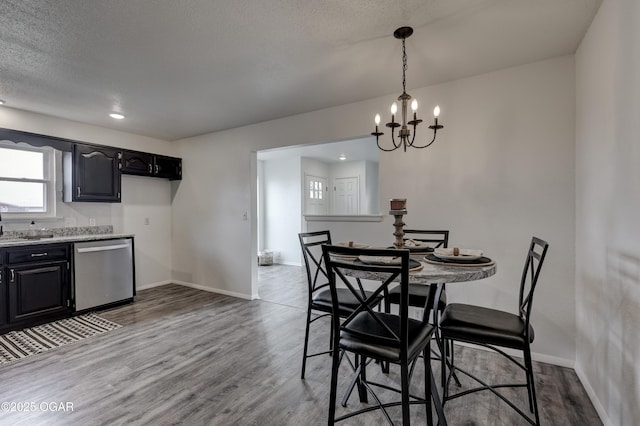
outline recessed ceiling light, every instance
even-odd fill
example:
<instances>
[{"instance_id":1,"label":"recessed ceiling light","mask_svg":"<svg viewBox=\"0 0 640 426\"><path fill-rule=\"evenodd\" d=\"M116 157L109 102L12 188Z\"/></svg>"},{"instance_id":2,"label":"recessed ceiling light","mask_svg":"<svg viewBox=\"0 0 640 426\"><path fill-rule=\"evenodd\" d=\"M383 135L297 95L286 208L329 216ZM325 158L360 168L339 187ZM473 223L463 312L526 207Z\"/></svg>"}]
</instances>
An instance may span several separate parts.
<instances>
[{"instance_id":1,"label":"recessed ceiling light","mask_svg":"<svg viewBox=\"0 0 640 426\"><path fill-rule=\"evenodd\" d=\"M121 114L117 113L112 113L108 115L111 116L109 117L120 120L125 118L125 116Z\"/></svg>"},{"instance_id":2,"label":"recessed ceiling light","mask_svg":"<svg viewBox=\"0 0 640 426\"><path fill-rule=\"evenodd\" d=\"M343 154L341 154L339 158L339 160L343 161L346 160L346 156Z\"/></svg>"}]
</instances>

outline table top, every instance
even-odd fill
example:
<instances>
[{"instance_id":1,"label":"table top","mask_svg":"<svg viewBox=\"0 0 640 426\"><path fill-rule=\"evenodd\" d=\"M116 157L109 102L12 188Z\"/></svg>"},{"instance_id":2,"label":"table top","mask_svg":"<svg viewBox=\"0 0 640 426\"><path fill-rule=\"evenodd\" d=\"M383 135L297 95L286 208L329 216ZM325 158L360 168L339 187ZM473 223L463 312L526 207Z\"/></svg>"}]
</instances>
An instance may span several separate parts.
<instances>
[{"instance_id":1,"label":"table top","mask_svg":"<svg viewBox=\"0 0 640 426\"><path fill-rule=\"evenodd\" d=\"M496 262L488 266L468 267L470 266L449 266L434 264L419 260L422 266L422 270L410 272L409 281L415 284L433 284L459 282L471 281L483 279L492 276L496 273L497 267ZM359 271L351 270L348 274L363 279L368 279L378 281L384 279L384 276L375 272L367 271Z\"/></svg>"}]
</instances>

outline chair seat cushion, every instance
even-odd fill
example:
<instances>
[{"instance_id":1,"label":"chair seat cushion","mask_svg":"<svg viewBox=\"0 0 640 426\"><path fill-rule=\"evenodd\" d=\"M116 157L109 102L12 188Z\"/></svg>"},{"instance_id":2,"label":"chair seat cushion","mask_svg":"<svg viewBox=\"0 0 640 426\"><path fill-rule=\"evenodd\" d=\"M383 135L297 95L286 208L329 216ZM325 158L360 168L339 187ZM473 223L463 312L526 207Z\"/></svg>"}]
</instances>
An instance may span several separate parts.
<instances>
[{"instance_id":1,"label":"chair seat cushion","mask_svg":"<svg viewBox=\"0 0 640 426\"><path fill-rule=\"evenodd\" d=\"M431 285L413 284L409 284L409 306L423 308L425 307L429 298L431 291ZM400 292L401 294L400 286L397 286L389 290L389 302L393 304L400 304ZM438 306L438 310L441 311L446 307L446 294L443 290Z\"/></svg>"},{"instance_id":2,"label":"chair seat cushion","mask_svg":"<svg viewBox=\"0 0 640 426\"><path fill-rule=\"evenodd\" d=\"M446 306L440 322L440 329L442 337L469 342L481 343L518 349L524 349L526 341L525 330L525 321L517 315L493 309L470 305L453 303ZM529 324L529 343L534 341L534 328Z\"/></svg>"},{"instance_id":3,"label":"chair seat cushion","mask_svg":"<svg viewBox=\"0 0 640 426\"><path fill-rule=\"evenodd\" d=\"M354 352L383 361L400 362L400 347L387 330L382 327L367 313L360 312L347 327L354 332L342 329L340 335L340 347L348 351ZM408 318L408 359L411 360L421 353L430 341L434 329L432 325ZM399 336L400 322L400 316L375 311L375 315L395 333Z\"/></svg>"},{"instance_id":4,"label":"chair seat cushion","mask_svg":"<svg viewBox=\"0 0 640 426\"><path fill-rule=\"evenodd\" d=\"M339 305L339 314L341 317L345 317L352 313L360 304L360 303L351 292L351 291L345 288L337 288L337 293ZM315 293L312 298L312 309L319 310L325 312L332 312L332 298L330 289L327 288ZM372 307L376 305L382 300L382 297L376 297L372 303ZM365 292L367 298L370 296L372 292Z\"/></svg>"}]
</instances>

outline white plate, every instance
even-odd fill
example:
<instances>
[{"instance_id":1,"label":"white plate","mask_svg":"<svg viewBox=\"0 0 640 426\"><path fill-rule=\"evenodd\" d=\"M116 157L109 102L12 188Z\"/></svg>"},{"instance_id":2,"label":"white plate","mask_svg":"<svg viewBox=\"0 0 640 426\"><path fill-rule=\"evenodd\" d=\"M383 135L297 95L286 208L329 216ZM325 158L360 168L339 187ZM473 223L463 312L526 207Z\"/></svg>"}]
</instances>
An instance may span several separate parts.
<instances>
[{"instance_id":1,"label":"white plate","mask_svg":"<svg viewBox=\"0 0 640 426\"><path fill-rule=\"evenodd\" d=\"M369 245L361 244L353 242L352 243L351 247L349 244L350 242L339 242L334 244L337 246L363 249L365 248L369 248Z\"/></svg>"},{"instance_id":2,"label":"white plate","mask_svg":"<svg viewBox=\"0 0 640 426\"><path fill-rule=\"evenodd\" d=\"M404 242L404 247L407 248L428 248L429 246L427 243L410 239L405 239Z\"/></svg>"},{"instance_id":3,"label":"white plate","mask_svg":"<svg viewBox=\"0 0 640 426\"><path fill-rule=\"evenodd\" d=\"M377 256L362 256L362 255L357 258L363 263L375 265L397 265L401 264L401 257Z\"/></svg>"},{"instance_id":4,"label":"white plate","mask_svg":"<svg viewBox=\"0 0 640 426\"><path fill-rule=\"evenodd\" d=\"M444 260L465 260L470 261L478 259L483 256L483 252L481 250L467 249L459 249L459 255L454 257L453 252L453 248L438 248L434 250L433 254L437 257Z\"/></svg>"}]
</instances>

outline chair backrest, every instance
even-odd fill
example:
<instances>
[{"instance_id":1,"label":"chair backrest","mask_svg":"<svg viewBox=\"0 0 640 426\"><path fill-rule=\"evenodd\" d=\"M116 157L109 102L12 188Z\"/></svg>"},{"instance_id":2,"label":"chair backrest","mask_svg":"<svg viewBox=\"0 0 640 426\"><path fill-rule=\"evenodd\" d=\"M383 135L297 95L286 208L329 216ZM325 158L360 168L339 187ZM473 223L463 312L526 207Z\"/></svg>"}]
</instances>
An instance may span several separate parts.
<instances>
[{"instance_id":1,"label":"chair backrest","mask_svg":"<svg viewBox=\"0 0 640 426\"><path fill-rule=\"evenodd\" d=\"M400 346L401 356L407 356L408 321L409 251L392 249L361 249L338 246L324 245L323 249L325 262L329 276L329 283L332 295L334 312L338 311L337 288L347 288L359 302L353 312L340 323L339 315L333 315L334 331L343 330L374 343ZM400 325L399 330L393 330L379 318L380 313L375 311L373 300L383 295L387 289L400 283L401 293L401 302L399 306ZM368 332L350 327L353 320L359 316L361 320L363 315L371 326ZM360 290L358 279L371 279L376 285L375 289L369 288L369 293L363 296ZM390 263L371 264L360 261L359 256L373 257L377 260L388 259Z\"/></svg>"},{"instance_id":2,"label":"chair backrest","mask_svg":"<svg viewBox=\"0 0 640 426\"><path fill-rule=\"evenodd\" d=\"M319 289L328 286L328 276L324 262L322 249L322 245L327 244L331 244L331 239L330 230L321 231L302 233L298 234L304 260L308 280L309 298L311 298L313 293Z\"/></svg>"},{"instance_id":3,"label":"chair backrest","mask_svg":"<svg viewBox=\"0 0 640 426\"><path fill-rule=\"evenodd\" d=\"M404 229L405 238L409 238L417 241L429 243L430 246L434 248L448 248L449 230L426 230Z\"/></svg>"},{"instance_id":4,"label":"chair backrest","mask_svg":"<svg viewBox=\"0 0 640 426\"><path fill-rule=\"evenodd\" d=\"M525 331L528 335L530 318L532 310L534 290L535 290L541 269L546 256L549 244L547 242L536 237L532 237L525 263L521 279L519 299L519 315L525 320L526 326Z\"/></svg>"}]
</instances>

